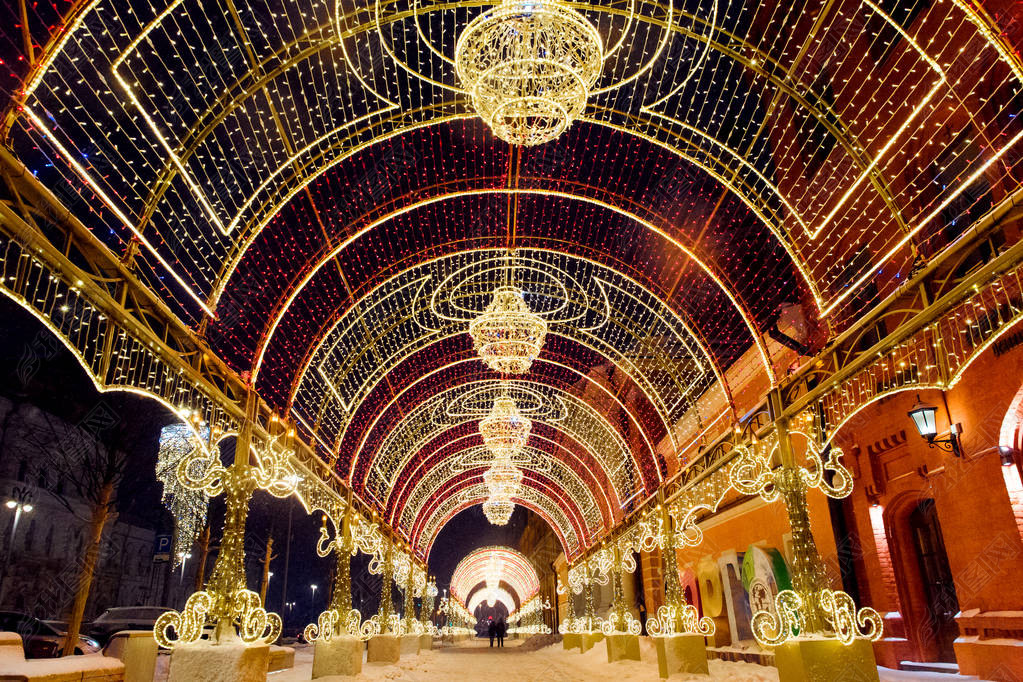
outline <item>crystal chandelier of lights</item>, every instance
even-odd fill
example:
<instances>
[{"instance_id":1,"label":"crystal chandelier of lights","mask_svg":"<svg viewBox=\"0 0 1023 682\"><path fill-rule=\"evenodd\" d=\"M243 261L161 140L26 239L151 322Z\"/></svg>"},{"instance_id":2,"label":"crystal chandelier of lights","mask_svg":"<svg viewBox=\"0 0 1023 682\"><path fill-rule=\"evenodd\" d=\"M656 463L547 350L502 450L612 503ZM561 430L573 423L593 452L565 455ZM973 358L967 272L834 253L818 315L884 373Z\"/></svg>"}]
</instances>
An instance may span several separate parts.
<instances>
[{"instance_id":1,"label":"crystal chandelier of lights","mask_svg":"<svg viewBox=\"0 0 1023 682\"><path fill-rule=\"evenodd\" d=\"M484 481L487 486L491 496L497 498L508 498L518 495L523 477L522 471L507 461L497 461L484 474Z\"/></svg>"},{"instance_id":2,"label":"crystal chandelier of lights","mask_svg":"<svg viewBox=\"0 0 1023 682\"><path fill-rule=\"evenodd\" d=\"M603 44L599 32L583 15L555 0L505 0L471 21L459 37L455 51L456 72L463 87L470 93L475 110L498 137L512 144L539 145L557 138L582 112L603 65Z\"/></svg>"},{"instance_id":3,"label":"crystal chandelier of lights","mask_svg":"<svg viewBox=\"0 0 1023 682\"><path fill-rule=\"evenodd\" d=\"M494 455L497 460L509 460L520 451L527 441L532 425L532 421L520 413L513 398L505 393L496 398L490 413L479 422L479 429L485 445Z\"/></svg>"},{"instance_id":4,"label":"crystal chandelier of lights","mask_svg":"<svg viewBox=\"0 0 1023 682\"><path fill-rule=\"evenodd\" d=\"M507 374L522 374L528 371L542 348L547 331L547 323L542 317L532 311L518 288L505 285L495 290L492 300L484 312L469 324L469 333L473 340L475 349L485 364L495 371Z\"/></svg>"},{"instance_id":5,"label":"crystal chandelier of lights","mask_svg":"<svg viewBox=\"0 0 1023 682\"><path fill-rule=\"evenodd\" d=\"M510 519L515 506L510 499L498 498L491 497L483 503L483 510L489 522L493 525L506 525Z\"/></svg>"}]
</instances>

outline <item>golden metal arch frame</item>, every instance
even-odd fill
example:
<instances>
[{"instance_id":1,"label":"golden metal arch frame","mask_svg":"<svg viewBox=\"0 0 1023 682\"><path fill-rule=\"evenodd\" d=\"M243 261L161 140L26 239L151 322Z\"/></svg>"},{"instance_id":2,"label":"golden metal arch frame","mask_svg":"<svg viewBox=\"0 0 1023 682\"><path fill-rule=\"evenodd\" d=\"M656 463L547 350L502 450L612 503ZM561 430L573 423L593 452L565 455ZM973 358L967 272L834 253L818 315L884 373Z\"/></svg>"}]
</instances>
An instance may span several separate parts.
<instances>
[{"instance_id":1,"label":"golden metal arch frame","mask_svg":"<svg viewBox=\"0 0 1023 682\"><path fill-rule=\"evenodd\" d=\"M534 478L524 482L517 495L512 496L513 504L519 504L530 500L539 508L549 507L546 520L553 526L551 519L560 519L561 523L557 526L566 541L571 539L576 547L584 547L590 535L583 516L577 502L567 494L552 481L550 485ZM463 501L471 497L477 502L486 501L490 496L490 491L485 482L482 471L460 479L449 479L433 493L443 502L423 513L423 507L413 523L409 534L411 538L422 537L425 529L436 517L443 504L453 499Z\"/></svg>"},{"instance_id":2,"label":"golden metal arch frame","mask_svg":"<svg viewBox=\"0 0 1023 682\"><path fill-rule=\"evenodd\" d=\"M581 476L566 463L548 455L544 458L552 464L552 468L561 472L561 476L539 470L529 462L516 465L524 471L529 471L554 480L563 486L565 496L575 504L588 532L594 533L606 524L607 519L602 513L593 490L584 482ZM422 509L436 492L466 472L445 471L437 466L434 470L420 476L408 494L404 499L401 516L397 521L397 525L409 527L420 514ZM456 457L462 453L477 449L476 445L461 450L449 456ZM588 509L596 510L598 515L594 519L587 513ZM392 511L391 522L395 526L395 519ZM581 491L586 491L580 496L576 496ZM531 454L530 459L537 456ZM527 485L524 478L523 485ZM409 475L414 476L416 471ZM570 481L571 485L565 482Z\"/></svg>"},{"instance_id":3,"label":"golden metal arch frame","mask_svg":"<svg viewBox=\"0 0 1023 682\"><path fill-rule=\"evenodd\" d=\"M466 196L494 194L554 196L575 201L583 201L608 210L638 223L667 242L693 262L709 277L714 281L742 318L759 352L766 372L773 383L777 377L762 335L745 304L734 294L726 280L688 248L670 234L653 223L614 205L595 199L554 190L547 190L500 188L489 188L469 191L460 191L420 200L375 220L347 237L323 256L302 278L294 287L277 313L266 334L270 337L276 331L288 309L307 284L345 248L380 225L396 216L425 206ZM253 375L257 374L262 358L256 360Z\"/></svg>"},{"instance_id":4,"label":"golden metal arch frame","mask_svg":"<svg viewBox=\"0 0 1023 682\"><path fill-rule=\"evenodd\" d=\"M446 497L443 502L435 507L428 516L419 523L410 541L424 559L428 559L435 541L440 531L453 516L470 507L479 505L488 498L489 492L481 481L470 488L463 489L457 494ZM515 504L523 506L541 517L553 530L566 556L572 557L582 550L578 540L570 544L569 537L575 538L575 533L567 522L559 523L551 512L550 499L538 494L534 497L520 497L515 499ZM540 506L541 499L548 505ZM566 530L573 531L567 535ZM558 507L551 505L554 510ZM536 493L535 488L530 491Z\"/></svg>"},{"instance_id":5,"label":"golden metal arch frame","mask_svg":"<svg viewBox=\"0 0 1023 682\"><path fill-rule=\"evenodd\" d=\"M508 383L524 387L535 385L575 404L607 434L619 440L616 444L618 451L628 455L623 459L631 462L635 468L630 471L630 478L639 478L638 484L642 486L642 469L637 457L628 446L626 435L619 432L610 422L606 416L586 401L565 390L543 383L520 379ZM380 421L391 407L401 402L401 397L419 383L453 366L479 362L474 357L451 362L420 377L414 382L405 387L383 408L379 410L371 425L364 430L362 438L351 459L349 480L354 480L358 462L366 448L366 443ZM443 396L466 391L478 385L498 386L500 381L488 379L481 379L446 388L442 392L434 394L418 405L417 410L426 410L430 401L436 402ZM401 449L405 454L398 471L419 451L427 439L471 420L467 417L444 428L435 429L432 436L420 438L413 446ZM556 424L543 420L535 420L584 446L599 463L608 464L611 460L606 462L595 454L594 445L584 443L579 436ZM367 468L361 484L367 487L372 465L379 459L379 454L385 445L383 441L373 453L370 464ZM649 455L661 475L652 443L645 436L645 432L637 422L636 427L646 440ZM397 425L389 430L387 438L399 430L400 426L417 415L411 411L400 419ZM635 416L612 394L612 400L630 420L635 421ZM559 366L585 379L583 374L563 365ZM606 393L610 393L605 386L594 384ZM606 473L610 479L613 468L607 467ZM541 358L538 362L551 363L549 359ZM622 499L621 492L615 487L616 494Z\"/></svg>"},{"instance_id":6,"label":"golden metal arch frame","mask_svg":"<svg viewBox=\"0 0 1023 682\"><path fill-rule=\"evenodd\" d=\"M329 351L323 350L344 322L354 327L353 315L362 320L369 310L387 303L387 309L393 317L395 305L389 295L384 298L377 295L400 278L414 278L414 271L424 270L423 277L435 281L430 271L434 263L454 261L466 254L465 249L423 262L395 274L366 293L341 314L331 326L325 328L307 355L292 385L289 401L295 411L299 391L305 384L310 369L317 360L321 363L327 360ZM686 393L673 400L657 391L643 371L630 361L626 353L617 350L612 343L595 334L591 338L579 330L579 334L567 336L606 359L630 377L660 414L664 426L677 449L673 425L681 415L668 413L668 405L687 399L694 404L698 397ZM656 294L634 280L603 264L583 256L554 251L544 251L584 262L622 278L625 285L630 285L662 306L661 310L646 308L668 326L677 323L689 334L688 338L680 338L686 349L692 352L694 344L702 353L704 361L712 368L727 402L730 393L715 359L688 320L688 315L678 313L661 301ZM424 328L421 337L428 345L420 345L418 339L410 339L399 354L391 354L375 365L378 376L367 379L355 395L353 404L343 405L349 417L355 413L363 397L372 393L376 386L387 381L387 374L413 354L420 352L430 344L440 343L460 334L456 332L444 336ZM340 396L332 396L332 392L321 387L330 381L322 373L318 380L306 388L309 392L321 394L321 405L316 409L307 406L308 414L321 413L331 400L341 400ZM621 288L618 282L605 282L604 273L594 272L591 277L603 286L610 285L641 303L640 296ZM605 316L594 308L610 323L621 327L625 335L639 340L630 330L616 321L619 316ZM338 442L342 441L351 423L344 419L344 425L337 437ZM572 331L554 321L552 325L552 333ZM500 250L478 248L470 252L483 252L504 253ZM400 320L406 321L417 318L414 310ZM367 353L378 344L374 341L363 349ZM421 279L415 279L401 289L408 289ZM706 373L705 368L697 367L693 372L703 372L701 379ZM482 266L490 261L481 260L479 264L473 263L471 267ZM406 305L416 308L417 299L411 301ZM714 388L711 383L700 396Z\"/></svg>"},{"instance_id":7,"label":"golden metal arch frame","mask_svg":"<svg viewBox=\"0 0 1023 682\"><path fill-rule=\"evenodd\" d=\"M614 510L611 499L608 495L606 487L611 485L611 480L605 476L602 480L597 476L591 468L585 465L575 452L563 444L536 434L531 434L531 438L539 441L547 447L568 453L566 457L569 457L580 465L592 481L592 486L583 482L583 487L589 491L593 498L593 505L601 515L603 526L614 524ZM425 468L426 457L420 462L416 464L416 469L407 475L401 475L402 487L396 491L399 499L404 495L404 491L408 489L420 469ZM582 481L583 477L578 471L574 469L568 459L561 459L547 451L541 450L545 456L564 468L574 471ZM450 457L459 457L461 453L470 452L479 448L479 445L464 446ZM475 435L470 434L459 438L452 442L475 440ZM395 526L395 515L397 508L392 505L392 511L390 520L391 526ZM598 491L604 504L598 503L597 495L592 492L594 488Z\"/></svg>"},{"instance_id":8,"label":"golden metal arch frame","mask_svg":"<svg viewBox=\"0 0 1023 682\"><path fill-rule=\"evenodd\" d=\"M236 85L246 81L255 83L246 92L246 97L251 96L254 92L265 89L265 82L249 77L254 74L265 79L273 78L302 59L311 57L306 55L285 60L275 59L279 54L288 52L292 44L286 44L275 54L267 57L250 72L238 78ZM753 68L757 65L772 62L771 57L717 27L713 27L715 33L720 33L728 39L727 43L713 43L714 48L744 64L748 68ZM816 119L826 126L832 126L831 120L841 120L835 111L826 115L807 105L802 94L793 89L788 94L801 106L806 107ZM707 41L704 33L693 33L682 28L651 17L639 15L640 20L700 41ZM790 79L775 77L780 68L772 68L761 73L779 88L786 89ZM374 30L377 26L376 21L372 20L358 25L345 33L346 38ZM206 134L240 104L236 100L232 105L219 107L223 112L207 129ZM856 154L857 146L846 142L844 133L838 130L831 130L842 143L848 154ZM490 4L458 2L432 8L431 11L442 11L446 8ZM389 22L400 21L412 16L415 12L406 12L393 15L388 18ZM606 13L620 15L626 13L616 8L600 8ZM699 17L686 15L687 19L700 23L705 21ZM318 33L333 36L330 30L321 26ZM332 41L329 37L321 39L323 45L330 45ZM567 3L582 8L594 9L579 3ZM233 84L225 90L225 95L235 89ZM733 50L727 46L741 45L739 50ZM302 36L302 40L309 41L309 33ZM39 78L33 77L29 82L37 82ZM187 151L181 158L186 160L188 155ZM186 137L193 137L192 129ZM168 165L167 170L172 171L172 166ZM272 70L266 66L276 66ZM203 135L198 135L198 140L202 139ZM746 52L753 56L745 57ZM205 113L199 120L206 118Z\"/></svg>"}]
</instances>

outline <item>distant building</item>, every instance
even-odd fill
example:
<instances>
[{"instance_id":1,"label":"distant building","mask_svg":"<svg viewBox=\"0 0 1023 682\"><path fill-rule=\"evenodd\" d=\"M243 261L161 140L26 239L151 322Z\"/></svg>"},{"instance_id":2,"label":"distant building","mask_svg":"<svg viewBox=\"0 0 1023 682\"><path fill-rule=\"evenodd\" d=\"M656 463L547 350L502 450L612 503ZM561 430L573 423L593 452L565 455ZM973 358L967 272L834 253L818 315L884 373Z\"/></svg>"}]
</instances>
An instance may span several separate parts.
<instances>
[{"instance_id":1,"label":"distant building","mask_svg":"<svg viewBox=\"0 0 1023 682\"><path fill-rule=\"evenodd\" d=\"M46 453L24 435L28 429L49 429L39 408L0 397L0 572L0 609L26 612L44 619L63 619L72 601L86 542L88 506L71 501L77 512L73 514L53 496L65 494L67 481L58 480L45 465ZM178 602L194 579L194 568L187 565L184 578L179 570L170 575L170 563L154 563L155 530L133 523L122 514L108 521L85 615L87 621L111 606L161 605ZM16 488L27 493L33 509L19 519L15 537L11 537L14 512L3 504L13 496ZM2 566L7 559L9 564L5 572Z\"/></svg>"}]
</instances>

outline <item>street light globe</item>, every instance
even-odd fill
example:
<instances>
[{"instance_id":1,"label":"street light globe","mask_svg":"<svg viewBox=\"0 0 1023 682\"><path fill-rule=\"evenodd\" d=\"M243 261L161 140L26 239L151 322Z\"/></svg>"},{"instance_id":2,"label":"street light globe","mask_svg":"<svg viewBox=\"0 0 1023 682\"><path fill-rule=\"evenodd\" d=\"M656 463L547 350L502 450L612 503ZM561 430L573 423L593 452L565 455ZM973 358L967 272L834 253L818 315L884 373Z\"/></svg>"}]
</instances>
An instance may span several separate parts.
<instances>
[{"instance_id":1,"label":"street light globe","mask_svg":"<svg viewBox=\"0 0 1023 682\"><path fill-rule=\"evenodd\" d=\"M25 504L22 506L22 510L27 513L32 512L33 508L33 504Z\"/></svg>"},{"instance_id":2,"label":"street light globe","mask_svg":"<svg viewBox=\"0 0 1023 682\"><path fill-rule=\"evenodd\" d=\"M17 502L14 500L7 500L6 504L6 508L13 509L17 506Z\"/></svg>"}]
</instances>

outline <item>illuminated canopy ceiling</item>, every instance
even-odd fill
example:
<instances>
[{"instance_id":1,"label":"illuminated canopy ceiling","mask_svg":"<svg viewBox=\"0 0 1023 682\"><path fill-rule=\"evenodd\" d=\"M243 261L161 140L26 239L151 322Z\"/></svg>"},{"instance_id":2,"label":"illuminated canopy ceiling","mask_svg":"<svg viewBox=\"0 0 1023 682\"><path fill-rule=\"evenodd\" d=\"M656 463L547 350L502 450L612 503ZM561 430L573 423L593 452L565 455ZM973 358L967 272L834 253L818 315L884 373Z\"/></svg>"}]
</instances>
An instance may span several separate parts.
<instances>
[{"instance_id":1,"label":"illuminated canopy ceiling","mask_svg":"<svg viewBox=\"0 0 1023 682\"><path fill-rule=\"evenodd\" d=\"M515 148L496 138L474 113L452 62L460 31L491 4L418 0L340 2L91 0L77 3L61 22L44 15L32 19L60 26L24 77L5 122L8 141L39 179L113 251L132 254L135 271L236 370L249 373L265 399L292 417L323 458L424 555L450 516L486 498L486 456L475 425L493 403L501 378L479 362L466 330L504 278L509 248L515 249L514 283L550 327L540 357L509 388L534 427L522 459L522 504L550 522L570 557L582 550L695 453L703 436L719 432L782 374L792 356L772 341L781 311L797 305L820 341L847 325L1021 185L1023 121L1018 115L1023 74L1017 51L997 23L1012 12L995 3L847 0L793 3L702 0L566 3L594 24L603 41L603 64L581 115L561 137L540 146Z\"/></svg>"}]
</instances>

